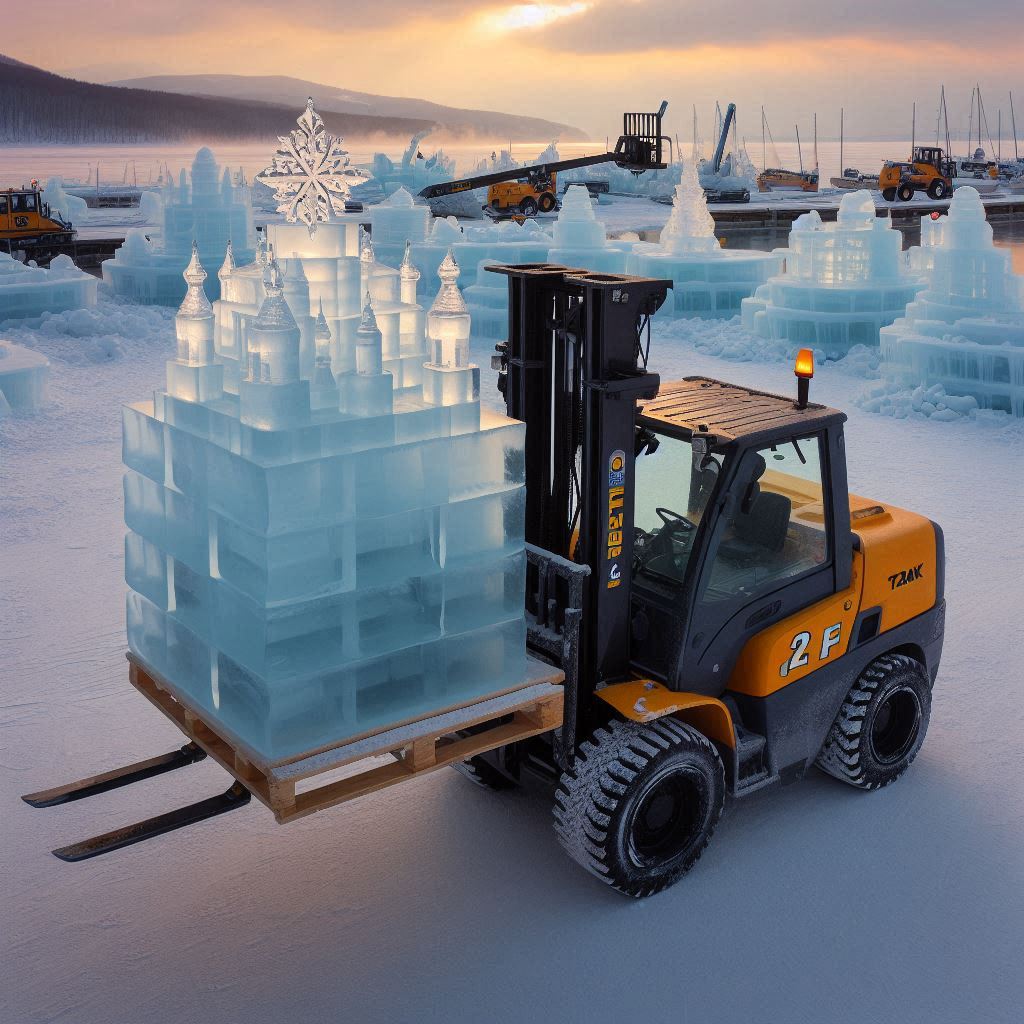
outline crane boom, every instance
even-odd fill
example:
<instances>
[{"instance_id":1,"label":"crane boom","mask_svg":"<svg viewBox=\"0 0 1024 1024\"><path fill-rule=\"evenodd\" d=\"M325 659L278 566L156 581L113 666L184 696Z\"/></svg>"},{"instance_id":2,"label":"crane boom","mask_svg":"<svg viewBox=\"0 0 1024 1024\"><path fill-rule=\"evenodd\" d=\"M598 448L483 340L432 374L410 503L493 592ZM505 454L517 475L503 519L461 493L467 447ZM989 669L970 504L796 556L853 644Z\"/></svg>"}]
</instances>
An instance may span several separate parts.
<instances>
[{"instance_id":1,"label":"crane boom","mask_svg":"<svg viewBox=\"0 0 1024 1024\"><path fill-rule=\"evenodd\" d=\"M725 118L723 122L722 129L713 157L713 170L717 174L721 167L729 131L735 118L736 110L736 104L731 102L728 106Z\"/></svg>"}]
</instances>

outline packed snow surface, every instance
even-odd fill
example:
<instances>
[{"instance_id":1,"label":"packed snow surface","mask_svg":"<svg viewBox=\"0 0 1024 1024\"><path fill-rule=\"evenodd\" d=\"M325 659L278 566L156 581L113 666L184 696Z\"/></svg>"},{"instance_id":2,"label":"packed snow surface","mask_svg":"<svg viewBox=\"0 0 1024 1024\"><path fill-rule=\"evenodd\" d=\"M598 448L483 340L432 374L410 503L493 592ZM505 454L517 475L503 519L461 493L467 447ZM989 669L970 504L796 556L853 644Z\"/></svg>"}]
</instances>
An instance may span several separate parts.
<instances>
[{"instance_id":1,"label":"packed snow surface","mask_svg":"<svg viewBox=\"0 0 1024 1024\"><path fill-rule=\"evenodd\" d=\"M126 682L120 405L158 387L175 350L172 310L122 307L101 300L92 334L71 335L48 321L7 336L51 359L51 406L43 416L7 418L0 427L0 627L5 653L0 696L3 868L0 878L0 951L5 969L0 1018L13 1024L212 1021L494 1021L756 1021L770 1024L1019 1020L1019 953L1024 935L1024 793L1022 787L1019 621L1024 532L1007 525L1024 501L1024 438L1012 426L884 419L853 404L865 381L847 362L819 365L811 397L847 409L850 481L856 491L921 511L943 524L948 555L946 643L927 742L910 772L890 789L866 795L820 775L730 803L710 848L682 883L649 901L629 902L588 877L561 853L550 828L551 796L538 785L503 794L486 793L449 770L282 827L259 804L97 860L67 866L47 853L56 846L222 791L228 779L210 760L156 780L47 812L28 808L18 795L178 747L183 737ZM656 327L651 363L665 378L700 373L788 393L795 385L789 363L722 360L728 324L678 321ZM698 352L686 330L716 331L719 344ZM118 335L108 323L118 309L136 318L132 331ZM493 375L484 369L483 396L497 408ZM78 355L75 345L110 353L98 363ZM485 368L488 344L471 354Z\"/></svg>"}]
</instances>

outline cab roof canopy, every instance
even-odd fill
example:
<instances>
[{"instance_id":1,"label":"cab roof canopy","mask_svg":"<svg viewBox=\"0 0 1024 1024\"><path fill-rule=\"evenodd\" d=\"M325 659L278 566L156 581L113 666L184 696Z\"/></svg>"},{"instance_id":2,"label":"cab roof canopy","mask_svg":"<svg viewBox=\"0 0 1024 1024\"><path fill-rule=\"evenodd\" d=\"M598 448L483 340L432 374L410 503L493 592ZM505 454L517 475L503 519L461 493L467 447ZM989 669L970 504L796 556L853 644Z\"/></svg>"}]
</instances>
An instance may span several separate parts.
<instances>
[{"instance_id":1,"label":"cab roof canopy","mask_svg":"<svg viewBox=\"0 0 1024 1024\"><path fill-rule=\"evenodd\" d=\"M758 391L703 377L689 377L682 380L662 384L656 397L639 403L639 423L656 431L679 434L688 439L693 435L713 436L712 447L745 446L805 435L843 422L848 418L842 411L812 403L801 409L796 407L793 398Z\"/></svg>"}]
</instances>

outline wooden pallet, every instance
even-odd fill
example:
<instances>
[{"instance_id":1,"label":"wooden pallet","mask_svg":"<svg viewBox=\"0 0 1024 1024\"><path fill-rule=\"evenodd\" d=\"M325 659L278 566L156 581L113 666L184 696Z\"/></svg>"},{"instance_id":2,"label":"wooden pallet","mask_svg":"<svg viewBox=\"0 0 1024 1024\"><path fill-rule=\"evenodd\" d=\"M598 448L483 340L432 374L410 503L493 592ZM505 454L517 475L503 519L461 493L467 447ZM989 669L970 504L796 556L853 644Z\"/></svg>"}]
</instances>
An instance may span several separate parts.
<instances>
[{"instance_id":1,"label":"wooden pallet","mask_svg":"<svg viewBox=\"0 0 1024 1024\"><path fill-rule=\"evenodd\" d=\"M496 696L369 734L282 761L268 761L232 738L205 712L191 704L168 683L130 654L129 681L190 738L271 810L278 822L283 823L425 774L484 752L560 727L563 716L563 673L530 657L530 675L523 686ZM368 765L354 773L296 792L296 784L384 754L392 754L393 762ZM454 734L472 727L475 731L467 737Z\"/></svg>"}]
</instances>

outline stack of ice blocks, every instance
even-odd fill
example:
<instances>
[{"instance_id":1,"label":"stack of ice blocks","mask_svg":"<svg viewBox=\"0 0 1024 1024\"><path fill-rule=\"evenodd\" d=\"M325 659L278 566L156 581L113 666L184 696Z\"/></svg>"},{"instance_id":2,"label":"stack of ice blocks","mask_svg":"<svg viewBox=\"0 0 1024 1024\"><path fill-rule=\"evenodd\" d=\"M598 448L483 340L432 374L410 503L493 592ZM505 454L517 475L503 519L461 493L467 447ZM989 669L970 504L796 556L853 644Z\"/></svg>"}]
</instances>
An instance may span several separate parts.
<instances>
[{"instance_id":1,"label":"stack of ice blocks","mask_svg":"<svg viewBox=\"0 0 1024 1024\"><path fill-rule=\"evenodd\" d=\"M265 758L285 758L516 687L525 679L523 424L480 410L478 369L468 362L469 318L456 283L458 268L449 256L424 337L406 338L397 328L408 303L382 301L383 315L366 295L353 310L350 284L364 274L351 221L321 223L302 253L297 225L271 226L271 241L306 283L288 297L278 262L265 253L262 284L249 280L258 310L238 293L217 305L218 332L231 351L224 359L215 343L215 314L202 292L203 271L195 259L186 272L189 290L177 320L179 355L168 364L167 390L124 411L124 432L128 644L133 654L230 736ZM404 382L388 371L380 320L388 317L407 364ZM303 371L301 322L313 306L314 366ZM238 284L246 281L237 268L224 275ZM332 273L323 253L337 252Z\"/></svg>"},{"instance_id":2,"label":"stack of ice blocks","mask_svg":"<svg viewBox=\"0 0 1024 1024\"><path fill-rule=\"evenodd\" d=\"M715 224L707 206L706 196L698 178L695 160L686 162L674 194L672 212L662 232L658 246L638 247L628 260L627 271L644 276L673 279L673 301L659 311L659 316L716 319L727 319L739 314L742 300L752 295L759 286L783 269L784 257L778 252L723 250L715 236Z\"/></svg>"},{"instance_id":3,"label":"stack of ice blocks","mask_svg":"<svg viewBox=\"0 0 1024 1024\"><path fill-rule=\"evenodd\" d=\"M966 185L954 191L948 216L936 219L921 217L921 246L910 251L911 265L926 278L927 286L907 308L905 316L881 331L882 374L897 384L928 388L940 383L947 394L974 398L980 406L1024 417L1024 278L1011 272L1010 252L996 248L979 193Z\"/></svg>"},{"instance_id":4,"label":"stack of ice blocks","mask_svg":"<svg viewBox=\"0 0 1024 1024\"><path fill-rule=\"evenodd\" d=\"M902 237L887 218L878 218L870 192L863 190L848 194L841 200L836 224L823 224L816 210L797 218L789 236L785 273L770 279L742 304L743 325L766 338L814 347L831 356L843 356L855 344L878 345L880 328L900 317L923 285L919 276L910 272L902 253Z\"/></svg>"},{"instance_id":5,"label":"stack of ice blocks","mask_svg":"<svg viewBox=\"0 0 1024 1024\"><path fill-rule=\"evenodd\" d=\"M627 258L634 245L629 242L608 240L605 226L595 215L589 191L584 185L570 185L563 195L562 206L553 228L553 242L547 258L551 263L569 267L577 267L600 273L620 274L625 272Z\"/></svg>"},{"instance_id":6,"label":"stack of ice blocks","mask_svg":"<svg viewBox=\"0 0 1024 1024\"><path fill-rule=\"evenodd\" d=\"M98 282L96 278L78 269L68 255L61 254L53 258L48 269L22 263L7 253L0 251L0 322L10 319L36 317L48 312L53 313L96 306Z\"/></svg>"}]
</instances>

